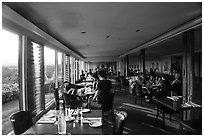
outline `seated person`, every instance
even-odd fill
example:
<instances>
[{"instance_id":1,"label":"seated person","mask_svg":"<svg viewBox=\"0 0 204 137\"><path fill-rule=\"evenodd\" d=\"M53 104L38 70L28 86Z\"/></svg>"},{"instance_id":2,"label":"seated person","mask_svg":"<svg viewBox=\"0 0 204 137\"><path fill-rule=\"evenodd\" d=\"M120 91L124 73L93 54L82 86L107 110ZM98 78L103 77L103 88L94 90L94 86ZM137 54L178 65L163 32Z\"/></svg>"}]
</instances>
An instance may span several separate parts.
<instances>
[{"instance_id":1,"label":"seated person","mask_svg":"<svg viewBox=\"0 0 204 137\"><path fill-rule=\"evenodd\" d=\"M162 82L162 78L159 76L157 76L155 80L155 85L161 86Z\"/></svg>"},{"instance_id":2,"label":"seated person","mask_svg":"<svg viewBox=\"0 0 204 137\"><path fill-rule=\"evenodd\" d=\"M171 84L171 88L173 92L173 94L178 95L182 95L182 82L180 78L180 74L178 73L175 74L175 79Z\"/></svg>"},{"instance_id":3,"label":"seated person","mask_svg":"<svg viewBox=\"0 0 204 137\"><path fill-rule=\"evenodd\" d=\"M151 74L149 80L149 81L151 84L155 84L155 79Z\"/></svg>"},{"instance_id":4,"label":"seated person","mask_svg":"<svg viewBox=\"0 0 204 137\"><path fill-rule=\"evenodd\" d=\"M146 87L150 90L152 88L152 84L153 84L151 80L149 80L151 79L147 77L146 80Z\"/></svg>"},{"instance_id":5,"label":"seated person","mask_svg":"<svg viewBox=\"0 0 204 137\"><path fill-rule=\"evenodd\" d=\"M88 93L95 91L94 90L90 88L92 87L88 86L83 88L75 89L75 88L74 84L68 83L70 82L65 81L64 84L64 88L63 92L71 95L81 96L85 96L87 92Z\"/></svg>"},{"instance_id":6,"label":"seated person","mask_svg":"<svg viewBox=\"0 0 204 137\"><path fill-rule=\"evenodd\" d=\"M83 70L81 72L80 78L81 80L86 79L85 76L85 74Z\"/></svg>"},{"instance_id":7,"label":"seated person","mask_svg":"<svg viewBox=\"0 0 204 137\"><path fill-rule=\"evenodd\" d=\"M89 73L88 74L87 78L86 76L86 81L89 82L93 82L94 80L93 76Z\"/></svg>"}]
</instances>

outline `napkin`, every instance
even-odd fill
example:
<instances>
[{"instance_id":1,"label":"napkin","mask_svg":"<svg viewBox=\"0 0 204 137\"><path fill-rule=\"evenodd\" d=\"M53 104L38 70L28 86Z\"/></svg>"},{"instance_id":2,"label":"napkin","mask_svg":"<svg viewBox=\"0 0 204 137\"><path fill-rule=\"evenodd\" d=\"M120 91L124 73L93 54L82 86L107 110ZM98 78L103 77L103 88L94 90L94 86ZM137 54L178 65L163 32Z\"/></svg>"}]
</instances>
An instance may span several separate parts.
<instances>
[{"instance_id":1,"label":"napkin","mask_svg":"<svg viewBox=\"0 0 204 137\"><path fill-rule=\"evenodd\" d=\"M191 107L191 105L189 103L185 102L186 103L182 104L183 109L184 108Z\"/></svg>"},{"instance_id":2,"label":"napkin","mask_svg":"<svg viewBox=\"0 0 204 137\"><path fill-rule=\"evenodd\" d=\"M168 96L166 97L174 101L177 100L178 100L183 97L181 96L170 96L172 97Z\"/></svg>"},{"instance_id":3,"label":"napkin","mask_svg":"<svg viewBox=\"0 0 204 137\"><path fill-rule=\"evenodd\" d=\"M41 117L37 122L37 124L54 124L56 120L56 118L45 117Z\"/></svg>"}]
</instances>

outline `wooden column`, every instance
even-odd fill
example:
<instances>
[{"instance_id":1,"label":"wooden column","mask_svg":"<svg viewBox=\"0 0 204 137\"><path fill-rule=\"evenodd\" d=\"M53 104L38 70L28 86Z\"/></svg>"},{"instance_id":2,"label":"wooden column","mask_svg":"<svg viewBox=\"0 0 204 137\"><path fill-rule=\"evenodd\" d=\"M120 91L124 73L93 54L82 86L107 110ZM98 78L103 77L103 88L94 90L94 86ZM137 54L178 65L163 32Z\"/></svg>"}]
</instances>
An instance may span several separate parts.
<instances>
[{"instance_id":1,"label":"wooden column","mask_svg":"<svg viewBox=\"0 0 204 137\"><path fill-rule=\"evenodd\" d=\"M140 72L143 72L144 76L146 75L145 72L146 72L145 69L145 49L141 49L143 50L140 50Z\"/></svg>"},{"instance_id":2,"label":"wooden column","mask_svg":"<svg viewBox=\"0 0 204 137\"><path fill-rule=\"evenodd\" d=\"M188 31L183 33L183 70L182 74L183 82L183 95L185 100L191 101L192 97L192 95L194 88L194 48L195 44L194 35L194 30L190 30Z\"/></svg>"}]
</instances>

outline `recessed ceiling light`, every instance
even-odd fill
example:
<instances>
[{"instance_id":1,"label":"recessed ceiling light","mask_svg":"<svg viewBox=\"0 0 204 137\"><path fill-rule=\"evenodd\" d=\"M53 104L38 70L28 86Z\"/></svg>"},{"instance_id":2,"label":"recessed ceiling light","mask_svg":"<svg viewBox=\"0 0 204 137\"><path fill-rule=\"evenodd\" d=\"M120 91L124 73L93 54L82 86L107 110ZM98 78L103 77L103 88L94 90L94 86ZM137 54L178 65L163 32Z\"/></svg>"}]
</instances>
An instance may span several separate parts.
<instances>
[{"instance_id":1,"label":"recessed ceiling light","mask_svg":"<svg viewBox=\"0 0 204 137\"><path fill-rule=\"evenodd\" d=\"M136 32L139 32L141 30L136 30Z\"/></svg>"},{"instance_id":2,"label":"recessed ceiling light","mask_svg":"<svg viewBox=\"0 0 204 137\"><path fill-rule=\"evenodd\" d=\"M80 32L83 34L84 34L87 32L85 31Z\"/></svg>"}]
</instances>

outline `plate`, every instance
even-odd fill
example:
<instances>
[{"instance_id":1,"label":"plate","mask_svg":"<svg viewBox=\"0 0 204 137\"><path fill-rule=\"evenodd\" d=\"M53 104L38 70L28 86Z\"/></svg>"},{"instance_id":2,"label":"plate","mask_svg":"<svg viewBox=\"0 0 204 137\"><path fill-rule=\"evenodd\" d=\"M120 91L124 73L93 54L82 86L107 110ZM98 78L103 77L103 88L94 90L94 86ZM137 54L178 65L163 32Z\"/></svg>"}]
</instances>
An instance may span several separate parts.
<instances>
[{"instance_id":1,"label":"plate","mask_svg":"<svg viewBox=\"0 0 204 137\"><path fill-rule=\"evenodd\" d=\"M68 121L72 121L76 118L72 117L65 117L65 120Z\"/></svg>"},{"instance_id":2,"label":"plate","mask_svg":"<svg viewBox=\"0 0 204 137\"><path fill-rule=\"evenodd\" d=\"M94 127L99 127L103 124L100 122L91 122L90 121L89 126Z\"/></svg>"},{"instance_id":3,"label":"plate","mask_svg":"<svg viewBox=\"0 0 204 137\"><path fill-rule=\"evenodd\" d=\"M89 109L83 109L82 112L84 113L92 111Z\"/></svg>"}]
</instances>

